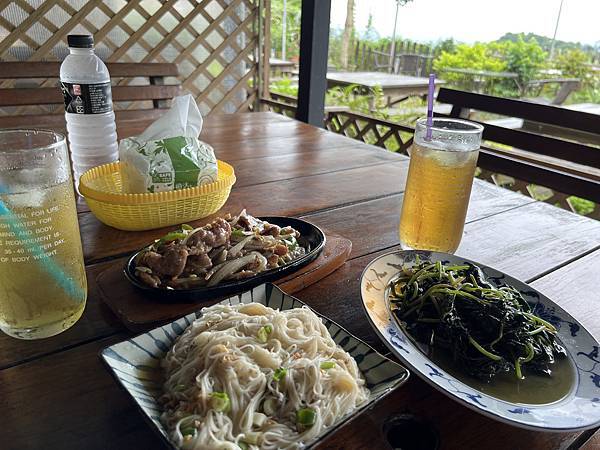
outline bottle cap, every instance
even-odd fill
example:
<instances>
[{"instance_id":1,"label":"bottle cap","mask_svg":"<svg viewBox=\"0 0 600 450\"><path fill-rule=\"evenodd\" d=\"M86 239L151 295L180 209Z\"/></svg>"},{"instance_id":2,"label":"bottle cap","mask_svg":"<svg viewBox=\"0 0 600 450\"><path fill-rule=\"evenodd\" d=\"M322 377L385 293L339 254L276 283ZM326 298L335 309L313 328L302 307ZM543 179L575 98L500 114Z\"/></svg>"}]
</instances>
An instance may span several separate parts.
<instances>
[{"instance_id":1,"label":"bottle cap","mask_svg":"<svg viewBox=\"0 0 600 450\"><path fill-rule=\"evenodd\" d=\"M93 35L68 35L67 38L68 46L72 48L93 48L94 44Z\"/></svg>"}]
</instances>

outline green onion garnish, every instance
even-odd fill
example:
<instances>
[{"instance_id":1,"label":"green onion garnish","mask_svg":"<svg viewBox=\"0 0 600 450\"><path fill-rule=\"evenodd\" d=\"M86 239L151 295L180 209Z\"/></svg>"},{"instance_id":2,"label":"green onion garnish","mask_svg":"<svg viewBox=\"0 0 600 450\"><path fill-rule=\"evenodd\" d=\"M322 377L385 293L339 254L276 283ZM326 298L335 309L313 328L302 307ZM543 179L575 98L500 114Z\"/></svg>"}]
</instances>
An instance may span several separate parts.
<instances>
[{"instance_id":1,"label":"green onion garnish","mask_svg":"<svg viewBox=\"0 0 600 450\"><path fill-rule=\"evenodd\" d=\"M213 392L210 394L211 400L211 407L215 410L219 412L226 412L230 409L231 403L230 405L230 400L226 392Z\"/></svg>"},{"instance_id":2,"label":"green onion garnish","mask_svg":"<svg viewBox=\"0 0 600 450\"><path fill-rule=\"evenodd\" d=\"M275 370L273 376L274 381L278 381L277 382L284 378L287 372L287 369L285 368L279 368Z\"/></svg>"},{"instance_id":3,"label":"green onion garnish","mask_svg":"<svg viewBox=\"0 0 600 450\"><path fill-rule=\"evenodd\" d=\"M296 416L296 421L298 425L305 427L309 427L315 424L316 418L316 411L311 408L304 408L297 411Z\"/></svg>"},{"instance_id":4,"label":"green onion garnish","mask_svg":"<svg viewBox=\"0 0 600 450\"><path fill-rule=\"evenodd\" d=\"M262 327L258 330L257 337L260 343L266 343L268 339L268 334L272 333L273 329L271 325L266 325Z\"/></svg>"},{"instance_id":5,"label":"green onion garnish","mask_svg":"<svg viewBox=\"0 0 600 450\"><path fill-rule=\"evenodd\" d=\"M324 370L328 370L334 368L336 364L335 362L331 361L325 361L320 364L320 369Z\"/></svg>"},{"instance_id":6,"label":"green onion garnish","mask_svg":"<svg viewBox=\"0 0 600 450\"><path fill-rule=\"evenodd\" d=\"M242 450L247 450L249 449L248 444L242 441L241 441L237 443L238 447Z\"/></svg>"},{"instance_id":7,"label":"green onion garnish","mask_svg":"<svg viewBox=\"0 0 600 450\"><path fill-rule=\"evenodd\" d=\"M182 230L186 231L190 231L194 229L193 227L188 224L182 224L181 227Z\"/></svg>"},{"instance_id":8,"label":"green onion garnish","mask_svg":"<svg viewBox=\"0 0 600 450\"><path fill-rule=\"evenodd\" d=\"M243 230L237 229L233 229L230 236L236 240L240 240L246 237L246 235Z\"/></svg>"},{"instance_id":9,"label":"green onion garnish","mask_svg":"<svg viewBox=\"0 0 600 450\"><path fill-rule=\"evenodd\" d=\"M196 434L196 429L191 427L188 427L180 430L182 435L185 436L194 436L195 432Z\"/></svg>"},{"instance_id":10,"label":"green onion garnish","mask_svg":"<svg viewBox=\"0 0 600 450\"><path fill-rule=\"evenodd\" d=\"M285 237L283 239L286 244L286 245L290 251L294 251L298 246L298 243L296 239L293 235Z\"/></svg>"},{"instance_id":11,"label":"green onion garnish","mask_svg":"<svg viewBox=\"0 0 600 450\"><path fill-rule=\"evenodd\" d=\"M157 243L157 247L165 243L177 240L181 240L185 238L188 234L181 232L171 232L161 238Z\"/></svg>"}]
</instances>

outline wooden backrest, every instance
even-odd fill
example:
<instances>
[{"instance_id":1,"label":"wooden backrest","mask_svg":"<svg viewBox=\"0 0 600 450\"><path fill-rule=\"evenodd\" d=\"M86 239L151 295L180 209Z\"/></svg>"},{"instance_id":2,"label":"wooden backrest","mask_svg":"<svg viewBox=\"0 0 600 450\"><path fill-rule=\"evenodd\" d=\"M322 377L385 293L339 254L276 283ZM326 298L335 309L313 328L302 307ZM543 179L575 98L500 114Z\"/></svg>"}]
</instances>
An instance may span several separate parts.
<instances>
[{"instance_id":1,"label":"wooden backrest","mask_svg":"<svg viewBox=\"0 0 600 450\"><path fill-rule=\"evenodd\" d=\"M495 171L571 194L594 200L600 202L600 180L595 169L600 169L600 148L561 138L538 134L524 129L510 129L487 123L481 123L484 127L483 139L526 151L526 155L518 154L513 151L494 148L481 148L479 164L484 169ZM471 109L498 114L571 130L600 138L600 116L559 107L444 88L440 88L436 101L453 105L450 117L468 118ZM543 157L549 157L586 166L593 169L571 169L568 164L559 162Z\"/></svg>"},{"instance_id":2,"label":"wooden backrest","mask_svg":"<svg viewBox=\"0 0 600 450\"><path fill-rule=\"evenodd\" d=\"M118 85L112 87L113 102L128 101L140 101L151 100L155 109L165 107L164 101L178 95L182 88L178 85L164 85L164 77L178 77L178 71L175 64L167 63L106 63L112 79L145 77L149 79L149 85L122 86ZM63 100L60 90L56 87L21 87L16 88L0 88L0 107L32 105L44 105L61 104ZM0 62L0 79L43 79L54 78L58 80L61 62Z\"/></svg>"}]
</instances>

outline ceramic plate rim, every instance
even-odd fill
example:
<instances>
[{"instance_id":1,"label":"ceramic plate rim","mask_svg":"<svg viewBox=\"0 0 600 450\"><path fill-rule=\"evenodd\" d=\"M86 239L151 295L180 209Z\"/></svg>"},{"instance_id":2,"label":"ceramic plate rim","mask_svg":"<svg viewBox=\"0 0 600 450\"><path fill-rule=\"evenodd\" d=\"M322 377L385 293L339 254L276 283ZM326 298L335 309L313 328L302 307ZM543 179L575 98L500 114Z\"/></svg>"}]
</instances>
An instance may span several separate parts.
<instances>
[{"instance_id":1,"label":"ceramic plate rim","mask_svg":"<svg viewBox=\"0 0 600 450\"><path fill-rule=\"evenodd\" d=\"M284 300L287 296L297 303L302 307L307 307L323 321L329 322L350 337L378 356L381 360L389 363L398 368L400 372L380 394L370 399L364 404L316 437L314 441L302 449L309 450L321 443L325 438L338 431L341 427L358 418L368 410L406 383L411 373L406 367L383 354L336 322L296 297L285 292L280 288L272 283L263 283L246 291L226 298L215 303L225 303L234 298L241 299L243 295L260 288L264 286L266 296L272 295L273 291L279 292ZM130 390L123 382L109 362L106 355L114 347L158 331L186 317L199 314L201 309L207 306L200 306L198 310L184 315L159 325L154 328L111 344L98 351L98 355L115 382L125 392L136 409L156 435L160 437L162 441L172 449L177 450L175 445L160 429L153 421L151 417L142 408ZM353 359L357 360L351 355Z\"/></svg>"},{"instance_id":2,"label":"ceramic plate rim","mask_svg":"<svg viewBox=\"0 0 600 450\"><path fill-rule=\"evenodd\" d=\"M364 292L365 276L376 262L394 255L404 255L412 253L423 255L441 255L445 257L458 258L475 264L481 267L497 272L526 286L546 301L573 320L580 330L590 336L596 346L599 345L597 340L577 319L573 317L558 304L533 287L502 271L485 264L461 256L437 252L406 250L394 250L380 255L369 262L361 273L360 282L361 304L372 328L392 353L413 373L440 392L470 409L496 420L522 428L535 431L543 431L561 433L581 431L594 428L600 426L600 398L588 399L593 402L598 402L598 416L595 420L580 426L563 427L550 425L528 423L520 419L528 412L515 413L516 418L504 415L468 401L445 388L424 373L411 362L412 357L407 357L397 349L375 321L368 307ZM534 405L510 402L498 399L476 389L470 387L448 374L448 378L454 379L463 386L477 393L485 399L501 404L513 405L516 410L528 411L531 407L537 411L541 409L549 409L554 406L559 407L574 401L575 393L581 382L579 373L577 371L575 382L569 394L562 399L548 404ZM398 326L394 319L390 318L388 313L388 319L394 330L410 342L406 335ZM432 361L411 343L412 347L437 370L444 371ZM569 356L574 364L575 360L570 350L565 346ZM394 270L389 279L398 273Z\"/></svg>"}]
</instances>

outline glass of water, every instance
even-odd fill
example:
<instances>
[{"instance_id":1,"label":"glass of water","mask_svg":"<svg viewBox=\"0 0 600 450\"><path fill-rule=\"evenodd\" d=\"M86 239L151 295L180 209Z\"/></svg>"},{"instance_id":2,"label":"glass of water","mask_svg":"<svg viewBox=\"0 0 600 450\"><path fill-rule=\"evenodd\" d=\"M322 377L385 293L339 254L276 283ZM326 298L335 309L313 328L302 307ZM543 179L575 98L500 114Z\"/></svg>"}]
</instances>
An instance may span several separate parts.
<instances>
[{"instance_id":1,"label":"glass of water","mask_svg":"<svg viewBox=\"0 0 600 450\"><path fill-rule=\"evenodd\" d=\"M43 338L58 334L73 325L81 316L85 307L87 295L87 286L68 151L64 136L50 131L32 130L0 130L0 330L13 337L24 339Z\"/></svg>"}]
</instances>

